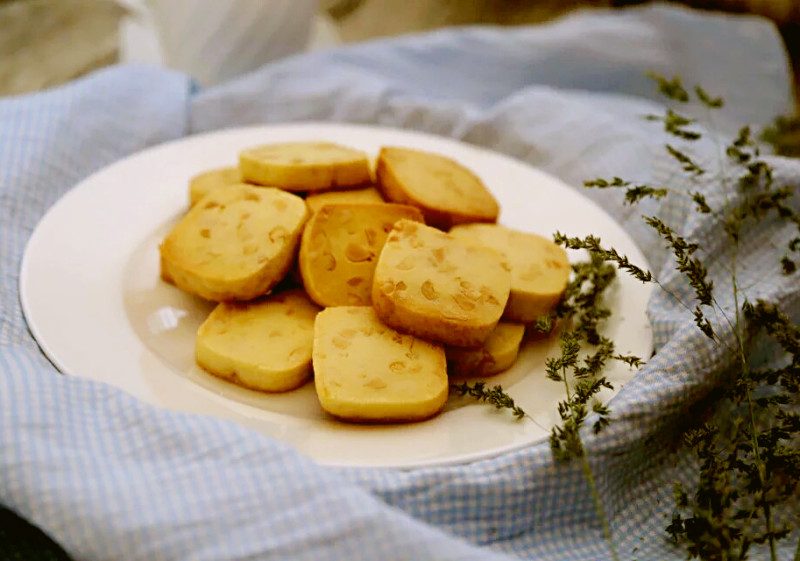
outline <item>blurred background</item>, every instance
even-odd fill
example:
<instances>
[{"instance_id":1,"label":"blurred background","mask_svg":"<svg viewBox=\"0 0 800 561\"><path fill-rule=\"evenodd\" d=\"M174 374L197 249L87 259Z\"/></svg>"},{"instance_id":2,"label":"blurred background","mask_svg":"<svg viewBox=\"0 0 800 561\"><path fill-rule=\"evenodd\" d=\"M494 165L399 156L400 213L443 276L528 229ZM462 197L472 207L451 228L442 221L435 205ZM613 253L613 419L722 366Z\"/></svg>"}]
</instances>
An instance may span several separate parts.
<instances>
[{"instance_id":1,"label":"blurred background","mask_svg":"<svg viewBox=\"0 0 800 561\"><path fill-rule=\"evenodd\" d=\"M12 0L0 0L0 95L17 95L55 86L115 62L139 61L161 63L188 71L206 84L216 83L275 58L298 52L409 32L429 30L445 26L484 23L499 25L521 25L549 21L576 9L621 8L646 1L635 0L238 0L243 7L233 14L212 14L207 10L227 9L237 1L201 0ZM800 75L800 0L684 0L678 3L700 9L762 15L775 21L781 31L795 67L795 76ZM249 34L225 47L219 31L203 29L201 25L223 20L236 32L247 28ZM263 37L273 34L276 39L259 47L251 42L254 29ZM221 61L227 56L226 48L237 55L240 67ZM295 21L291 21L290 11L296 14ZM305 26L299 19L310 22Z\"/></svg>"}]
</instances>

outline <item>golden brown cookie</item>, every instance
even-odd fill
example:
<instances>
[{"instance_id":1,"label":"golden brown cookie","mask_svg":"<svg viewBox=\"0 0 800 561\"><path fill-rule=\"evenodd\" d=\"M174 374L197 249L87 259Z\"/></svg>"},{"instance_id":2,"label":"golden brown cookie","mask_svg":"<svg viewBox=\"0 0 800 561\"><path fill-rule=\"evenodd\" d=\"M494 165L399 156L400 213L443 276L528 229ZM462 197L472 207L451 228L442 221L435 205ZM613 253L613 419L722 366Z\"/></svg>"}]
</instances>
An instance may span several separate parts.
<instances>
[{"instance_id":1,"label":"golden brown cookie","mask_svg":"<svg viewBox=\"0 0 800 561\"><path fill-rule=\"evenodd\" d=\"M444 405L448 395L448 382L444 350L441 345L398 332L381 323L371 306L327 308L318 315L315 326L313 357L316 390L322 408L330 414L346 420L379 422L423 420L437 414Z\"/></svg>"},{"instance_id":2,"label":"golden brown cookie","mask_svg":"<svg viewBox=\"0 0 800 561\"><path fill-rule=\"evenodd\" d=\"M496 251L460 241L434 228L402 219L396 223L385 244L376 268L373 281L372 302L380 319L397 330L450 345L466 347L478 346L484 343L500 318L509 295L510 273L507 265Z\"/></svg>"}]
</instances>

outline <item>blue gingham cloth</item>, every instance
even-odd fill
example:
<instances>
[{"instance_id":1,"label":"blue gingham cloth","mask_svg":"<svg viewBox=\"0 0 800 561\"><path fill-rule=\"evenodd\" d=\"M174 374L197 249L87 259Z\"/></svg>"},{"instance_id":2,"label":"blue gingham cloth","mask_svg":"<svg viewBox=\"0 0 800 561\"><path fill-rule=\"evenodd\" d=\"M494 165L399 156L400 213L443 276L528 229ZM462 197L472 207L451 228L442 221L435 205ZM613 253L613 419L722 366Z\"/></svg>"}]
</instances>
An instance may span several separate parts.
<instances>
[{"instance_id":1,"label":"blue gingham cloth","mask_svg":"<svg viewBox=\"0 0 800 561\"><path fill-rule=\"evenodd\" d=\"M769 23L753 18L715 16L662 6L627 11L580 13L552 25L514 29L466 28L376 42L284 60L224 86L196 92L189 78L163 69L114 67L53 91L0 101L0 501L44 529L77 559L168 560L277 559L339 560L608 559L610 555L580 467L553 463L546 443L469 465L402 471L323 468L299 456L290 447L228 422L155 409L105 385L55 373L27 331L18 300L18 273L24 245L43 212L71 187L96 170L138 150L188 134L239 125L308 120L385 124L437 133L505 152L542 168L578 187L585 179L615 175L718 195L716 144L698 144L693 155L712 170L707 181L690 185L663 155L664 133L640 116L664 110L645 71L682 76L687 84L700 83L729 102L714 120L723 138L745 123L759 125L794 108L787 62L779 35ZM668 541L663 530L671 513L673 481L691 481L692 458L678 443L688 413L724 373L725 353L698 332L685 310L656 291L649 308L658 352L613 401L614 422L598 439L587 434L586 445L621 559L682 559L685 555ZM693 218L680 199L625 208L619 192L589 192L636 237L665 284L680 295L687 289L665 264L664 247L639 223L641 211L656 212L679 230L708 240L710 272L723 284L725 265L720 224ZM778 301L794 316L800 309L797 280L780 275L777 253L766 250L792 233L768 222L744 243L742 284L757 280L755 292ZM798 164L775 158L778 179L795 186L800 178Z\"/></svg>"}]
</instances>

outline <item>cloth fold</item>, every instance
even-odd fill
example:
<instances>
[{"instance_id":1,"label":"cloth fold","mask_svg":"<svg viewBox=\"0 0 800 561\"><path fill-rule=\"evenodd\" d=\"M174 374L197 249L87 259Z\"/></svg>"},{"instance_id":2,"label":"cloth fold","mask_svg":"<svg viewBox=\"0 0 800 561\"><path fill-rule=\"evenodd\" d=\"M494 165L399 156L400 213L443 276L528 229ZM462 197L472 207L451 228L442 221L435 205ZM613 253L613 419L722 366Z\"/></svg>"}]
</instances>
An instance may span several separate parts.
<instances>
[{"instance_id":1,"label":"cloth fold","mask_svg":"<svg viewBox=\"0 0 800 561\"><path fill-rule=\"evenodd\" d=\"M789 73L780 37L769 23L756 18L717 16L672 7L658 6L615 12L585 12L547 26L516 29L467 28L388 40L287 59L223 86L196 92L188 76L142 67L115 67L51 92L0 101L0 453L0 501L43 528L77 559L609 559L610 555L580 465L553 463L547 443L466 465L406 471L320 468L285 445L225 421L157 410L105 385L56 374L28 334L18 301L18 272L25 241L46 209L79 180L107 164L150 145L221 127L307 120L376 123L434 132L504 152L554 173L577 188L585 180L610 175L719 195L721 184L711 179L692 186L682 181L662 152L668 136L641 116L665 109L644 72L681 75L687 85L698 84L729 101L713 122L725 138L743 124L759 125L793 108ZM613 401L614 421L597 439L587 435L586 446L617 547L626 559L684 559L684 554L665 539L674 481L689 481L693 462L678 443L688 413L724 373L725 353L696 331L690 314L657 292L648 308L656 337L657 353ZM630 231L673 291L686 295L686 287L664 267L666 251L639 220L642 211L656 213L679 231L721 240L719 224L691 219L689 205L669 199L631 210L617 192L586 191ZM781 301L792 315L800 311L798 283L770 267L762 243L789 235L778 224L766 222L743 247L744 276L759 280L758 293ZM775 158L776 174L794 187L800 182L799 164ZM697 159L717 171L717 146L712 139L695 147ZM712 272L725 269L725 252L707 256Z\"/></svg>"}]
</instances>

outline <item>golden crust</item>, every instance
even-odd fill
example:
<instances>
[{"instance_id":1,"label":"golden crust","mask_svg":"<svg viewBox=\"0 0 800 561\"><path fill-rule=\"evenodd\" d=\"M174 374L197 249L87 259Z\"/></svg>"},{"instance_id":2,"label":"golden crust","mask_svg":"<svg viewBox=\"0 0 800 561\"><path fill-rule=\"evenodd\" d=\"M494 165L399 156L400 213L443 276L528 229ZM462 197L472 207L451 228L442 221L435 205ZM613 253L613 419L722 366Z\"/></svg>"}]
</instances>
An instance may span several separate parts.
<instances>
[{"instance_id":1,"label":"golden crust","mask_svg":"<svg viewBox=\"0 0 800 561\"><path fill-rule=\"evenodd\" d=\"M348 189L371 184L372 178L368 160L365 153L328 142L293 142L259 146L242 151L239 156L239 169L244 180L255 184L271 186L294 192L308 192L335 189Z\"/></svg>"},{"instance_id":2,"label":"golden crust","mask_svg":"<svg viewBox=\"0 0 800 561\"><path fill-rule=\"evenodd\" d=\"M326 191L308 195L305 200L310 212L314 213L326 204L357 203L380 203L385 202L377 188L373 186L364 188L347 190Z\"/></svg>"},{"instance_id":3,"label":"golden crust","mask_svg":"<svg viewBox=\"0 0 800 561\"><path fill-rule=\"evenodd\" d=\"M456 377L485 377L495 375L506 370L512 366L516 360L525 331L525 325L500 321L483 345L475 348L466 348L449 346L445 347L449 375Z\"/></svg>"},{"instance_id":4,"label":"golden crust","mask_svg":"<svg viewBox=\"0 0 800 561\"><path fill-rule=\"evenodd\" d=\"M242 183L241 176L238 167L227 167L210 170L196 175L190 179L189 186L189 195L190 207L196 205L198 201L215 189L228 186L233 184Z\"/></svg>"},{"instance_id":5,"label":"golden crust","mask_svg":"<svg viewBox=\"0 0 800 561\"><path fill-rule=\"evenodd\" d=\"M160 246L162 278L171 279L174 284L186 292L214 301L249 300L265 294L284 277L293 262L301 231L308 215L304 201L295 195L275 189L240 184L212 192L201 200L171 231Z\"/></svg>"},{"instance_id":6,"label":"golden crust","mask_svg":"<svg viewBox=\"0 0 800 561\"><path fill-rule=\"evenodd\" d=\"M415 206L421 209L427 224L445 230L456 224L479 222L496 222L499 212L498 203L479 178L467 169L451 159L439 155L406 148L384 147L379 154L376 170L377 185L385 198L390 201Z\"/></svg>"},{"instance_id":7,"label":"golden crust","mask_svg":"<svg viewBox=\"0 0 800 561\"><path fill-rule=\"evenodd\" d=\"M418 209L409 206L383 203L358 203L354 204L327 204L313 215L304 228L298 259L303 283L310 297L318 304L324 306L357 305L370 305L374 270L385 241L395 222L401 219L423 221L422 216Z\"/></svg>"},{"instance_id":8,"label":"golden crust","mask_svg":"<svg viewBox=\"0 0 800 561\"><path fill-rule=\"evenodd\" d=\"M334 307L321 311L315 324L313 363L315 375L315 386L321 406L328 413L344 420L362 422L403 422L424 420L437 414L443 407L448 395L448 382L444 350L441 345L397 332L381 322L372 307Z\"/></svg>"},{"instance_id":9,"label":"golden crust","mask_svg":"<svg viewBox=\"0 0 800 561\"><path fill-rule=\"evenodd\" d=\"M551 241L539 235L518 231L498 225L480 224L455 226L449 233L458 239L494 249L504 255L511 268L511 289L509 299L503 315L504 320L526 323L534 322L538 317L546 315L556 306L566 289L571 271L571 267L565 250Z\"/></svg>"},{"instance_id":10,"label":"golden crust","mask_svg":"<svg viewBox=\"0 0 800 561\"><path fill-rule=\"evenodd\" d=\"M294 389L302 385L310 378L314 320L319 310L308 298L302 290L296 289L245 303L221 303L212 312L198 330L195 349L195 357L198 365L211 374L251 389L270 392L282 392Z\"/></svg>"},{"instance_id":11,"label":"golden crust","mask_svg":"<svg viewBox=\"0 0 800 561\"><path fill-rule=\"evenodd\" d=\"M510 273L500 256L492 250L463 243L433 228L405 220L397 222L385 245L378 262L373 281L372 302L380 319L397 330L453 346L472 347L483 344L499 320L509 295Z\"/></svg>"}]
</instances>

